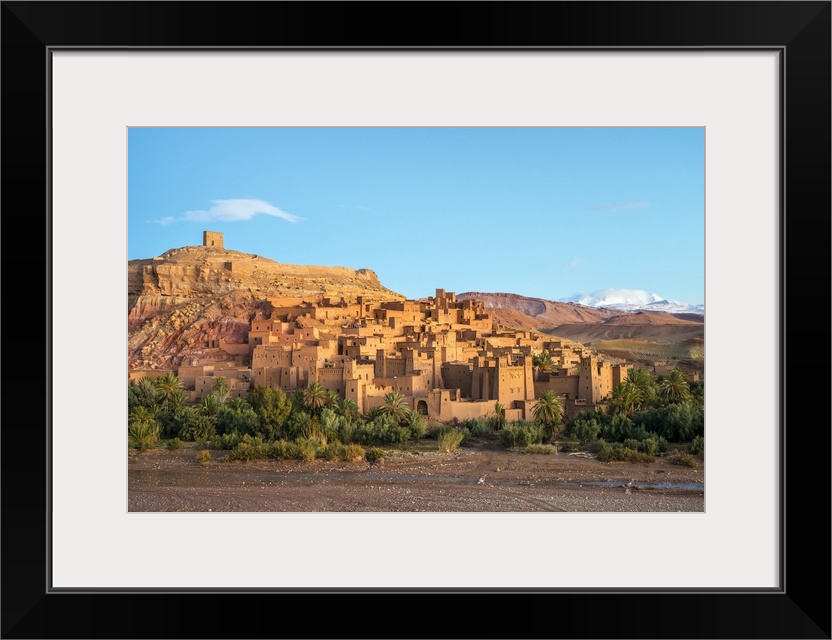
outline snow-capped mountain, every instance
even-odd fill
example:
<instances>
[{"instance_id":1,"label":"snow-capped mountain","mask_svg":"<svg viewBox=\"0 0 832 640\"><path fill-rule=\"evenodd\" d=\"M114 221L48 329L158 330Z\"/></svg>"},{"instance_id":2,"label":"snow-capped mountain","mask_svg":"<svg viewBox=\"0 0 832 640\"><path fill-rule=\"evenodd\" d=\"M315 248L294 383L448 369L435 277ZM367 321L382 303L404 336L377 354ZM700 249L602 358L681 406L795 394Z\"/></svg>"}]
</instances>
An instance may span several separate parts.
<instances>
[{"instance_id":1,"label":"snow-capped mountain","mask_svg":"<svg viewBox=\"0 0 832 640\"><path fill-rule=\"evenodd\" d=\"M561 301L575 303L596 308L601 308L624 311L635 311L639 310L660 311L671 313L691 313L704 314L704 304L694 305L676 301L668 300L656 294L641 290L617 289L606 289L587 294L577 294Z\"/></svg>"}]
</instances>

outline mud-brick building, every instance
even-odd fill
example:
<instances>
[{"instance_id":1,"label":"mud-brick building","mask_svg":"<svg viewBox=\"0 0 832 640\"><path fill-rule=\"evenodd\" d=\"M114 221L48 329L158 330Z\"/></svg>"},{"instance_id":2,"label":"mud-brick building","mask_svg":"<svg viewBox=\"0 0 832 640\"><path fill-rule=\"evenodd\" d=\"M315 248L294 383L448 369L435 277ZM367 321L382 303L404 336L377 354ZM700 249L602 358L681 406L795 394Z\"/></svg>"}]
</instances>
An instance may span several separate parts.
<instances>
[{"instance_id":1,"label":"mud-brick building","mask_svg":"<svg viewBox=\"0 0 832 640\"><path fill-rule=\"evenodd\" d=\"M224 249L224 244L223 235L221 232L207 231L203 231L203 246L208 247L220 249Z\"/></svg>"}]
</instances>

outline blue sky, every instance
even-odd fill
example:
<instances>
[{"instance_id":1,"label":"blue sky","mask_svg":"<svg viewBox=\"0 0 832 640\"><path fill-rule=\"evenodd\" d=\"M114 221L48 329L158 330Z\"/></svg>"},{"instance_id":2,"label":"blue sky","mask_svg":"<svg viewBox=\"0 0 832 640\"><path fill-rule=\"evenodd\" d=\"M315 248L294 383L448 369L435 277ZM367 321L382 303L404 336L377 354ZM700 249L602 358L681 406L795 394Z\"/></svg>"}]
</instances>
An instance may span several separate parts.
<instances>
[{"instance_id":1,"label":"blue sky","mask_svg":"<svg viewBox=\"0 0 832 640\"><path fill-rule=\"evenodd\" d=\"M508 292L557 301L610 288L643 290L690 305L704 303L704 128L421 128L130 128L128 143L128 259L151 258L172 248L202 244L202 230L223 232L226 248L271 258L277 262L374 269L385 286L412 299L434 294L436 287L452 291Z\"/></svg>"}]
</instances>

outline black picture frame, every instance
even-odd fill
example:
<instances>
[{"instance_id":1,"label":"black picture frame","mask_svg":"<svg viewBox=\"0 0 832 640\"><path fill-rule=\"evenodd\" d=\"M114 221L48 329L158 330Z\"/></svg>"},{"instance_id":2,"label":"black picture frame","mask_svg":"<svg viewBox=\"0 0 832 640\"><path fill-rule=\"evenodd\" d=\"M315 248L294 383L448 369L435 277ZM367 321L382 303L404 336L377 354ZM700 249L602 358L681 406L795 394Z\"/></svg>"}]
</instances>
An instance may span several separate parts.
<instances>
[{"instance_id":1,"label":"black picture frame","mask_svg":"<svg viewBox=\"0 0 832 640\"><path fill-rule=\"evenodd\" d=\"M826 392L809 398L800 372L816 370L825 391L828 348L830 224L830 2L657 2L388 2L2 2L2 207L6 224L2 284L6 308L3 393L6 422L0 433L2 464L2 638L458 637L575 638L830 638L830 435ZM549 592L541 590L358 590L157 592L153 591L55 593L49 586L48 564L50 461L47 455L52 411L49 366L51 355L49 124L50 52L65 47L95 49L140 47L195 49L264 47L349 49L426 48L475 50L545 48L777 50L784 83L781 96L781 372L781 587L773 590L585 590ZM810 348L803 348L807 320L822 326ZM800 289L808 281L822 300L801 300ZM615 549L596 549L590 555L614 561ZM535 553L565 552L547 546L529 549L529 562ZM787 379L794 390L787 405ZM801 419L801 407L813 412ZM312 606L312 617L299 613Z\"/></svg>"}]
</instances>

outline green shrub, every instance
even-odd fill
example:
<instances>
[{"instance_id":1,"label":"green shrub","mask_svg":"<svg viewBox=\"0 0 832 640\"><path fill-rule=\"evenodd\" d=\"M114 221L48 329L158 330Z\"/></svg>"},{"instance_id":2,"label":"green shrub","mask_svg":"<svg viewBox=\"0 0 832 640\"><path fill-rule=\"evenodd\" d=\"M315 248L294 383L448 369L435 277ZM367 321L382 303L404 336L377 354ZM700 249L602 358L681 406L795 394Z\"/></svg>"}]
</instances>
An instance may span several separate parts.
<instances>
[{"instance_id":1,"label":"green shrub","mask_svg":"<svg viewBox=\"0 0 832 640\"><path fill-rule=\"evenodd\" d=\"M677 403L637 413L633 417L633 421L648 431L655 433L673 441L687 441L698 435L704 435L704 412L702 408L690 403Z\"/></svg>"},{"instance_id":2,"label":"green shrub","mask_svg":"<svg viewBox=\"0 0 832 640\"><path fill-rule=\"evenodd\" d=\"M566 452L573 452L578 451L582 448L578 441L564 441L558 443L561 451Z\"/></svg>"},{"instance_id":3,"label":"green shrub","mask_svg":"<svg viewBox=\"0 0 832 640\"><path fill-rule=\"evenodd\" d=\"M311 438L301 438L295 442L297 447L296 451L297 459L307 462L314 461L317 456L317 452L319 445L317 441Z\"/></svg>"},{"instance_id":4,"label":"green shrub","mask_svg":"<svg viewBox=\"0 0 832 640\"><path fill-rule=\"evenodd\" d=\"M646 454L652 457L656 455L659 451L659 442L657 436L647 438L640 443L640 450Z\"/></svg>"},{"instance_id":5,"label":"green shrub","mask_svg":"<svg viewBox=\"0 0 832 640\"><path fill-rule=\"evenodd\" d=\"M365 459L366 453L362 446L354 443L345 445L341 445L340 452L340 459L349 462L357 462Z\"/></svg>"},{"instance_id":6,"label":"green shrub","mask_svg":"<svg viewBox=\"0 0 832 640\"><path fill-rule=\"evenodd\" d=\"M626 447L622 447L621 454L621 460L633 463L647 463L652 462L656 459L646 452L633 449Z\"/></svg>"},{"instance_id":7,"label":"green shrub","mask_svg":"<svg viewBox=\"0 0 832 640\"><path fill-rule=\"evenodd\" d=\"M704 436L695 436L689 446L688 451L691 455L699 457L701 459L704 455Z\"/></svg>"},{"instance_id":8,"label":"green shrub","mask_svg":"<svg viewBox=\"0 0 832 640\"><path fill-rule=\"evenodd\" d=\"M303 410L293 410L289 417L285 422L280 429L280 436L290 440L293 440L301 437L310 430L312 417Z\"/></svg>"},{"instance_id":9,"label":"green shrub","mask_svg":"<svg viewBox=\"0 0 832 640\"><path fill-rule=\"evenodd\" d=\"M197 462L200 462L203 466L208 464L211 462L212 456L210 451L204 448L197 456Z\"/></svg>"},{"instance_id":10,"label":"green shrub","mask_svg":"<svg viewBox=\"0 0 832 640\"><path fill-rule=\"evenodd\" d=\"M621 441L625 439L634 437L633 432L634 425L632 420L624 413L618 413L611 417L610 421L602 425L600 437L608 441Z\"/></svg>"},{"instance_id":11,"label":"green shrub","mask_svg":"<svg viewBox=\"0 0 832 640\"><path fill-rule=\"evenodd\" d=\"M567 431L568 435L584 444L591 442L597 439L601 433L602 427L597 417L581 416L572 422Z\"/></svg>"},{"instance_id":12,"label":"green shrub","mask_svg":"<svg viewBox=\"0 0 832 640\"><path fill-rule=\"evenodd\" d=\"M241 460L246 462L262 458L257 448L249 443L241 442L232 449L225 459L229 461Z\"/></svg>"},{"instance_id":13,"label":"green shrub","mask_svg":"<svg viewBox=\"0 0 832 640\"><path fill-rule=\"evenodd\" d=\"M696 457L685 451L676 450L670 457L669 460L674 464L695 468L698 464Z\"/></svg>"},{"instance_id":14,"label":"green shrub","mask_svg":"<svg viewBox=\"0 0 832 640\"><path fill-rule=\"evenodd\" d=\"M512 423L506 423L499 432L499 440L502 445L507 448L513 448L517 446L518 432Z\"/></svg>"},{"instance_id":15,"label":"green shrub","mask_svg":"<svg viewBox=\"0 0 832 640\"><path fill-rule=\"evenodd\" d=\"M641 443L639 440L632 438L627 438L622 443L624 448L635 450L639 450Z\"/></svg>"},{"instance_id":16,"label":"green shrub","mask_svg":"<svg viewBox=\"0 0 832 640\"><path fill-rule=\"evenodd\" d=\"M178 450L183 448L183 444L181 440L177 437L166 442L166 446L168 450Z\"/></svg>"},{"instance_id":17,"label":"green shrub","mask_svg":"<svg viewBox=\"0 0 832 640\"><path fill-rule=\"evenodd\" d=\"M320 429L322 433L322 438L321 443L324 444L334 441L339 440L339 427L343 419L331 407L327 407L322 410L320 418Z\"/></svg>"},{"instance_id":18,"label":"green shrub","mask_svg":"<svg viewBox=\"0 0 832 640\"><path fill-rule=\"evenodd\" d=\"M178 435L181 439L191 441L207 441L216 434L215 420L213 416L205 415L196 415L194 418L183 424Z\"/></svg>"},{"instance_id":19,"label":"green shrub","mask_svg":"<svg viewBox=\"0 0 832 640\"><path fill-rule=\"evenodd\" d=\"M464 433L460 430L453 428L445 430L438 435L438 449L442 452L452 452L456 450L464 439Z\"/></svg>"},{"instance_id":20,"label":"green shrub","mask_svg":"<svg viewBox=\"0 0 832 640\"><path fill-rule=\"evenodd\" d=\"M370 462L375 462L382 459L386 457L386 452L379 448L371 448L366 450L365 455L366 460Z\"/></svg>"},{"instance_id":21,"label":"green shrub","mask_svg":"<svg viewBox=\"0 0 832 640\"><path fill-rule=\"evenodd\" d=\"M210 441L211 448L214 449L231 450L239 444L247 434L242 434L238 431L234 430L234 431L226 433L213 437Z\"/></svg>"},{"instance_id":22,"label":"green shrub","mask_svg":"<svg viewBox=\"0 0 832 640\"><path fill-rule=\"evenodd\" d=\"M556 446L551 444L534 444L526 447L523 452L527 454L542 454L546 455L557 454L558 450Z\"/></svg>"},{"instance_id":23,"label":"green shrub","mask_svg":"<svg viewBox=\"0 0 832 640\"><path fill-rule=\"evenodd\" d=\"M599 461L606 462L611 462L615 461L637 463L649 463L655 460L654 456L648 453L626 445L622 443L609 443L603 440L598 440L595 446L596 454ZM636 448L641 444L636 440Z\"/></svg>"},{"instance_id":24,"label":"green shrub","mask_svg":"<svg viewBox=\"0 0 832 640\"><path fill-rule=\"evenodd\" d=\"M266 458L271 452L271 446L263 440L260 436L255 437L246 434L241 439L231 450L226 460L231 461L238 460L249 461Z\"/></svg>"},{"instance_id":25,"label":"green shrub","mask_svg":"<svg viewBox=\"0 0 832 640\"><path fill-rule=\"evenodd\" d=\"M666 452L668 448L667 440L662 436L653 434L641 441L639 449L650 456L654 456L660 453Z\"/></svg>"},{"instance_id":26,"label":"green shrub","mask_svg":"<svg viewBox=\"0 0 832 640\"><path fill-rule=\"evenodd\" d=\"M371 421L360 425L356 428L353 437L356 442L367 444L402 444L407 443L411 436L411 432L409 428L400 425L390 416L386 414L380 414Z\"/></svg>"},{"instance_id":27,"label":"green shrub","mask_svg":"<svg viewBox=\"0 0 832 640\"><path fill-rule=\"evenodd\" d=\"M326 429L317 416L313 416L302 431L298 439L306 439L313 440L316 444L316 449L326 446L328 439ZM334 415L331 410L325 409L325 411L329 411L330 415ZM337 434L337 426L333 429Z\"/></svg>"},{"instance_id":28,"label":"green shrub","mask_svg":"<svg viewBox=\"0 0 832 640\"><path fill-rule=\"evenodd\" d=\"M410 437L417 440L417 441L424 437L427 431L427 422L424 416L414 411L410 411L407 415L404 424L410 431Z\"/></svg>"},{"instance_id":29,"label":"green shrub","mask_svg":"<svg viewBox=\"0 0 832 640\"><path fill-rule=\"evenodd\" d=\"M245 402L238 398L242 403L237 410L230 407L225 407L220 409L215 417L216 430L218 434L223 434L235 431L252 434L261 434L261 428L260 420L256 412L246 405Z\"/></svg>"},{"instance_id":30,"label":"green shrub","mask_svg":"<svg viewBox=\"0 0 832 640\"><path fill-rule=\"evenodd\" d=\"M469 431L470 437L480 437L484 435L489 431L491 426L487 420L479 417L475 417L466 420L461 423L461 427Z\"/></svg>"},{"instance_id":31,"label":"green shrub","mask_svg":"<svg viewBox=\"0 0 832 640\"><path fill-rule=\"evenodd\" d=\"M354 437L357 426L353 420L346 418L342 418L338 427L338 439L345 444L349 444L353 442Z\"/></svg>"},{"instance_id":32,"label":"green shrub","mask_svg":"<svg viewBox=\"0 0 832 640\"><path fill-rule=\"evenodd\" d=\"M329 442L324 446L320 446L318 449L316 454L318 458L330 461L336 460L340 458L340 451L343 446L338 442Z\"/></svg>"},{"instance_id":33,"label":"green shrub","mask_svg":"<svg viewBox=\"0 0 832 640\"><path fill-rule=\"evenodd\" d=\"M156 443L159 440L160 430L159 424L154 421L152 422L136 421L128 426L128 442L130 447L143 451L153 448Z\"/></svg>"},{"instance_id":34,"label":"green shrub","mask_svg":"<svg viewBox=\"0 0 832 640\"><path fill-rule=\"evenodd\" d=\"M285 440L279 440L272 443L270 448L269 455L274 458L281 460L292 459L296 459L296 445Z\"/></svg>"},{"instance_id":35,"label":"green shrub","mask_svg":"<svg viewBox=\"0 0 832 640\"><path fill-rule=\"evenodd\" d=\"M544 437L544 429L538 424L522 421L516 421L505 424L499 434L500 441L506 448L525 447L535 444L541 444Z\"/></svg>"},{"instance_id":36,"label":"green shrub","mask_svg":"<svg viewBox=\"0 0 832 640\"><path fill-rule=\"evenodd\" d=\"M599 440L597 444L597 459L603 462L607 462L611 461L615 459L615 454L614 447L609 443L603 440Z\"/></svg>"}]
</instances>

